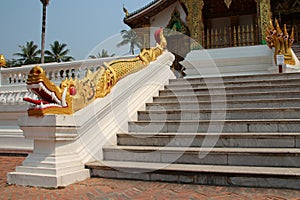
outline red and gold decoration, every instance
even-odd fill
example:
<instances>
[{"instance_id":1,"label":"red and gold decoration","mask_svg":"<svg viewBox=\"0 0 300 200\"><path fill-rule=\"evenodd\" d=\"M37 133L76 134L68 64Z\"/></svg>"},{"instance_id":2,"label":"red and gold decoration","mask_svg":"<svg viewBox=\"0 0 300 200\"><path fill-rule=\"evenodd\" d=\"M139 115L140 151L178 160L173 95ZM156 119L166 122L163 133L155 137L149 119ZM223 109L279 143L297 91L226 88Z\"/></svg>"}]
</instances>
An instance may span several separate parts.
<instances>
[{"instance_id":1,"label":"red and gold decoration","mask_svg":"<svg viewBox=\"0 0 300 200\"><path fill-rule=\"evenodd\" d=\"M167 43L163 33L163 29L160 29L155 33L158 45L154 48L144 49L142 51L137 57L130 59L124 59L116 60L106 63L95 72L88 71L86 76L81 80L66 79L61 82L60 86L57 86L46 77L46 74L42 67L36 66L29 73L27 81L27 89L37 95L38 99L24 98L24 101L30 102L33 106L28 109L28 116L42 116L46 114L71 114L85 107L96 99L105 97L117 83L121 79L128 75L138 71L148 66L150 62L155 61L163 52L166 47Z\"/></svg>"},{"instance_id":2,"label":"red and gold decoration","mask_svg":"<svg viewBox=\"0 0 300 200\"><path fill-rule=\"evenodd\" d=\"M275 63L276 61L276 56L279 55L284 55L285 64L291 65L295 65L295 61L293 57L292 51L292 47L294 40L294 29L293 27L290 35L289 35L285 23L284 25L283 32L280 26L278 20L275 20L275 23L276 29L273 25L272 21L270 20L269 26L266 30L266 38L267 44L271 49L274 48L275 50L274 55Z\"/></svg>"}]
</instances>

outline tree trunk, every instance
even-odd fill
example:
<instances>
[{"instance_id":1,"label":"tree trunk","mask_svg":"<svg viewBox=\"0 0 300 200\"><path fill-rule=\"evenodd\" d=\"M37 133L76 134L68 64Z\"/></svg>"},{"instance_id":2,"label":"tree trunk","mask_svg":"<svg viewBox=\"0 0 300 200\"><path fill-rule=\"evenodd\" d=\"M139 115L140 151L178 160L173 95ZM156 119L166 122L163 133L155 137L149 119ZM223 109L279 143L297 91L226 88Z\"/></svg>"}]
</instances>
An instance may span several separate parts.
<instances>
[{"instance_id":1,"label":"tree trunk","mask_svg":"<svg viewBox=\"0 0 300 200\"><path fill-rule=\"evenodd\" d=\"M46 12L47 4L45 3L43 3L43 9L42 24L42 31L41 46L41 63L44 63L44 58L45 44L45 40L46 24Z\"/></svg>"},{"instance_id":2,"label":"tree trunk","mask_svg":"<svg viewBox=\"0 0 300 200\"><path fill-rule=\"evenodd\" d=\"M134 44L131 43L130 48L132 54L133 56L135 52L134 51Z\"/></svg>"}]
</instances>

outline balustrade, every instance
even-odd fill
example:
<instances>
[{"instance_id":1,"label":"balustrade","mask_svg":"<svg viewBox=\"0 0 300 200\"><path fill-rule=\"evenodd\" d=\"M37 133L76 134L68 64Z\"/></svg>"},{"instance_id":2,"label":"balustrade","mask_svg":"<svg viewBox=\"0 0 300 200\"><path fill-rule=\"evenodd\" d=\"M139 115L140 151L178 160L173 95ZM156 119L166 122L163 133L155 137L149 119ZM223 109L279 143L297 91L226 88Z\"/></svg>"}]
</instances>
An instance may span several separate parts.
<instances>
[{"instance_id":1,"label":"balustrade","mask_svg":"<svg viewBox=\"0 0 300 200\"><path fill-rule=\"evenodd\" d=\"M26 97L33 97L31 93L27 92L26 85L27 76L31 69L38 64L34 65L28 65L20 67L10 68L0 68L0 104L17 104L24 103L23 98ZM61 82L61 81L67 78L77 78L81 79L85 76L87 71L89 70L93 72L103 65L104 62L109 62L115 58L100 58L102 59L97 59L78 61L59 63L49 63L41 65L45 71L47 77L58 86ZM125 57L118 58L116 59L131 58L134 56L127 56Z\"/></svg>"},{"instance_id":2,"label":"balustrade","mask_svg":"<svg viewBox=\"0 0 300 200\"><path fill-rule=\"evenodd\" d=\"M205 49L214 48L234 47L241 46L247 46L254 45L258 44L258 38L257 33L253 25L242 25L240 26L226 27L222 28L210 29L206 29L203 33L203 45Z\"/></svg>"},{"instance_id":3,"label":"balustrade","mask_svg":"<svg viewBox=\"0 0 300 200\"><path fill-rule=\"evenodd\" d=\"M73 79L77 78L81 79L86 75L87 70L91 70L93 72L103 65L104 62L109 62L115 58L100 58L102 59L97 59L78 61L59 63L50 63L41 65L45 71L47 77L52 81L57 84L58 84L63 80L67 78L73 78ZM27 76L29 72L32 68L38 64L33 65L28 65L20 67L10 68L1 68L1 87L6 86L11 86L22 85L26 84ZM133 56L127 56L121 58L128 58Z\"/></svg>"}]
</instances>

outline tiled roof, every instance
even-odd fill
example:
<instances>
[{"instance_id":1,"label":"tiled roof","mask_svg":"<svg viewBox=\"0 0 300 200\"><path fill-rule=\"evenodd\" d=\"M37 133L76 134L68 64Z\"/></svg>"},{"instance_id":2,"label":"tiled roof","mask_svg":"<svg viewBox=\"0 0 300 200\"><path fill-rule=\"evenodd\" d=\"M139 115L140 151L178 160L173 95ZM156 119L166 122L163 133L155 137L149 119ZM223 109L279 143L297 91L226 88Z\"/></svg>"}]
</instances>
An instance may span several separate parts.
<instances>
[{"instance_id":1,"label":"tiled roof","mask_svg":"<svg viewBox=\"0 0 300 200\"><path fill-rule=\"evenodd\" d=\"M126 17L124 19L124 23L128 25L132 28L136 28L148 23L149 23L149 21L150 17L154 16L158 13L162 11L166 8L178 0L154 0L150 2L150 3L143 7L131 13Z\"/></svg>"},{"instance_id":2,"label":"tiled roof","mask_svg":"<svg viewBox=\"0 0 300 200\"><path fill-rule=\"evenodd\" d=\"M126 17L128 18L146 9L153 5L157 2L161 0L153 0L153 1L141 8L131 13L128 13L130 14Z\"/></svg>"}]
</instances>

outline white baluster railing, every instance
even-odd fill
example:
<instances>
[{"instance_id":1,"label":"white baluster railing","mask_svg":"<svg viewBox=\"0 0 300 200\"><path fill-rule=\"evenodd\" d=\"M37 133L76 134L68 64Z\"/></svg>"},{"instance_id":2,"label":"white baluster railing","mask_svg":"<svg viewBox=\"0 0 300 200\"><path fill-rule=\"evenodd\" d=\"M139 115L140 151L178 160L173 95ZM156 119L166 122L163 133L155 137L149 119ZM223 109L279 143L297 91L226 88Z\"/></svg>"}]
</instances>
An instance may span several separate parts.
<instances>
[{"instance_id":1,"label":"white baluster railing","mask_svg":"<svg viewBox=\"0 0 300 200\"><path fill-rule=\"evenodd\" d=\"M95 71L97 69L102 66L104 62L108 62L115 59L131 58L134 56L128 56L124 57L112 58L113 57L106 58L76 61L60 63L49 63L40 65L38 64L22 66L23 67L7 68L1 68L1 86L9 86L22 85L26 84L27 75L32 68L37 65L42 66L45 71L48 78L52 81L57 84L66 78L83 78L87 70Z\"/></svg>"},{"instance_id":2,"label":"white baluster railing","mask_svg":"<svg viewBox=\"0 0 300 200\"><path fill-rule=\"evenodd\" d=\"M24 137L23 132L20 128L18 122L19 117L23 115L27 115L26 111L28 108L28 103L22 100L25 97L35 98L33 94L28 92L26 88L26 80L29 72L35 65L28 65L26 66L11 68L0 68L0 149L19 150L33 150L33 140ZM83 78L88 69L93 71L104 64L104 62L108 62L112 60L125 58L129 58L128 55L127 57L107 58L88 60L59 63L53 63L40 65L45 71L48 78L56 84L59 85L60 82L67 77L74 77Z\"/></svg>"},{"instance_id":3,"label":"white baluster railing","mask_svg":"<svg viewBox=\"0 0 300 200\"><path fill-rule=\"evenodd\" d=\"M0 73L0 106L4 104L11 103L17 104L24 103L23 98L31 95L26 88L26 82L28 74L33 67L38 65L42 67L45 71L47 77L58 86L61 82L61 81L67 78L77 78L82 79L85 75L88 70L94 71L103 65L104 62L108 62L117 59L131 58L135 56L127 56L125 57L112 57L106 58L85 60L60 63L49 63L41 65L37 64L32 65L28 65L20 67L10 68L1 68Z\"/></svg>"}]
</instances>

